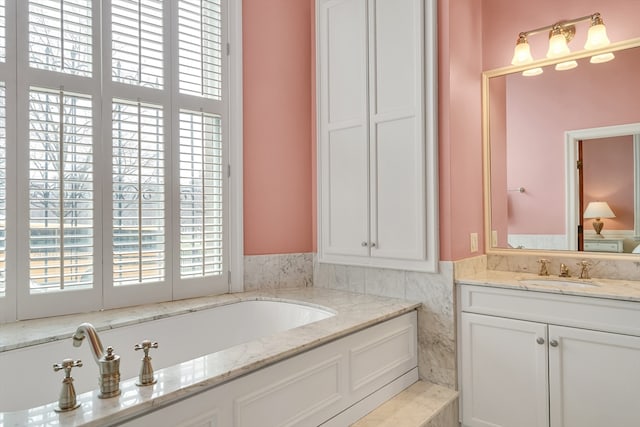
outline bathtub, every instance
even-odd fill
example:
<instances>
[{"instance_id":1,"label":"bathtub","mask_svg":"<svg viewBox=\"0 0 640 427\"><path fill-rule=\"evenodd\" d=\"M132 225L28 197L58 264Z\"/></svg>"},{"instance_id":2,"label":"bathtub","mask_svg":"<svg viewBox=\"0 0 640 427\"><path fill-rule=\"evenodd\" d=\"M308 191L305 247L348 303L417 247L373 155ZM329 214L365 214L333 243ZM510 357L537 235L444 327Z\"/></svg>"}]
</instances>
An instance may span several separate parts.
<instances>
[{"instance_id":1,"label":"bathtub","mask_svg":"<svg viewBox=\"0 0 640 427\"><path fill-rule=\"evenodd\" d=\"M121 358L121 396L105 400L97 398L97 368L87 342L77 349L71 345L70 333L19 343L8 343L0 330L0 369L3 383L12 387L0 387L0 425L107 425L116 424L141 425L202 425L199 419L190 424L179 416L188 413L208 417L208 425L253 425L259 412L252 396L262 383L268 388L283 378L294 377L300 372L307 383L288 380L294 388L280 390L283 399L290 401L292 395L302 395L301 384L326 391L337 385L338 380L325 384L327 378L349 375L333 354L347 351L345 360L353 356L354 347L363 347L350 342L345 345L340 341L351 341L359 333L369 334L365 341L376 341L382 333L384 352L388 353L390 343L403 343L399 359L396 350L391 350L392 363L383 358L381 363L395 371L375 388L380 389L390 380L402 379L395 388L407 386L418 377L415 372L415 319L399 328L392 327L393 333L362 331L405 314L416 307L410 303L393 302L393 310L379 311L382 300L365 296L351 297L371 306L363 311L370 313L363 316L326 296L334 291L313 291L311 297L304 291L297 291L289 291L268 295L262 294L215 298L186 309L135 319L135 315L125 316L121 323L112 320L94 322L104 346L112 346ZM74 383L81 407L71 412L59 414L54 411L63 373L53 373L52 365L65 358L82 359L84 366L73 369ZM140 387L135 385L142 355L133 346L145 339L159 342L159 347L150 353L158 382L154 386ZM314 407L319 398L329 401L330 410L321 410L323 419L331 419L344 409L345 401L336 406L340 393L330 393L330 400L310 393L305 404ZM227 398L228 406L210 414L211 402L222 403ZM376 371L366 355L364 377ZM322 375L306 372L313 364L330 369L318 368ZM274 400L279 395L272 390L262 396ZM238 409L239 402L246 402L244 416ZM118 314L104 312L105 320ZM54 341L29 345L47 339ZM356 402L346 402L347 407Z\"/></svg>"}]
</instances>

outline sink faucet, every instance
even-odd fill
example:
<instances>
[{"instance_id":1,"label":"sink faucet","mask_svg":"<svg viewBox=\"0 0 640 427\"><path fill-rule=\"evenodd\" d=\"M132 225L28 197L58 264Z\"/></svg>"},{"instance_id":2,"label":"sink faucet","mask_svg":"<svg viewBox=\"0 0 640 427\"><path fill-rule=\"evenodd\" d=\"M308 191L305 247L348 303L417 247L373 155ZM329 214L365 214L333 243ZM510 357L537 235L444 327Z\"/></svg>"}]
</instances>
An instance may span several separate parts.
<instances>
[{"instance_id":1,"label":"sink faucet","mask_svg":"<svg viewBox=\"0 0 640 427\"><path fill-rule=\"evenodd\" d=\"M576 264L580 267L580 273L579 278L582 279L590 279L590 275L589 272L591 264L588 260L583 260Z\"/></svg>"},{"instance_id":2,"label":"sink faucet","mask_svg":"<svg viewBox=\"0 0 640 427\"><path fill-rule=\"evenodd\" d=\"M88 337L94 359L99 367L99 375L100 398L106 398L118 396L121 392L119 387L120 375L119 364L120 366L120 357L114 354L114 349L110 345L105 352L97 332L93 325L89 323L82 323L76 330L73 336L73 347L80 347L84 339Z\"/></svg>"},{"instance_id":3,"label":"sink faucet","mask_svg":"<svg viewBox=\"0 0 640 427\"><path fill-rule=\"evenodd\" d=\"M568 268L566 264L562 263L561 262L559 277L570 277L570 273Z\"/></svg>"},{"instance_id":4,"label":"sink faucet","mask_svg":"<svg viewBox=\"0 0 640 427\"><path fill-rule=\"evenodd\" d=\"M549 276L548 266L551 260L547 259L538 259L537 262L540 266L539 267L538 275L541 276Z\"/></svg>"}]
</instances>

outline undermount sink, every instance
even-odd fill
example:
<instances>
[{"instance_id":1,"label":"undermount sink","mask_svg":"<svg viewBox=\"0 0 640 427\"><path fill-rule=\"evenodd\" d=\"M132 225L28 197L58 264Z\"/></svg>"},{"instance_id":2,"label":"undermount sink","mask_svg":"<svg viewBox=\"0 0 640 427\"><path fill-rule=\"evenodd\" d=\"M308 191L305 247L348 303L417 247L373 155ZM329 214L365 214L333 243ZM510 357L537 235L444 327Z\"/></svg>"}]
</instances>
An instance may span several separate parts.
<instances>
[{"instance_id":1,"label":"undermount sink","mask_svg":"<svg viewBox=\"0 0 640 427\"><path fill-rule=\"evenodd\" d=\"M525 285L533 285L556 286L562 286L585 287L597 287L598 284L582 280L574 279L576 280L557 278L553 278L547 279L541 278L539 279L530 279L520 280L519 282Z\"/></svg>"}]
</instances>

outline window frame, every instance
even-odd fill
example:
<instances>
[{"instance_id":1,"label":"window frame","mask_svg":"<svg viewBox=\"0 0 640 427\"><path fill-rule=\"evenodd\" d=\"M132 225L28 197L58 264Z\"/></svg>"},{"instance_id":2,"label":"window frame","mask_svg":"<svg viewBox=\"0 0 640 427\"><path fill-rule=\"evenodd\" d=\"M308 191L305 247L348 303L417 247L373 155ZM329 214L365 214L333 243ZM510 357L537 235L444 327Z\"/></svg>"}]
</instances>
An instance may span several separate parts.
<instances>
[{"instance_id":1,"label":"window frame","mask_svg":"<svg viewBox=\"0 0 640 427\"><path fill-rule=\"evenodd\" d=\"M93 29L93 74L90 78L30 68L28 64L28 1L6 0L6 63L0 63L0 79L6 83L6 103L17 108L7 108L7 171L7 200L16 203L7 203L6 264L6 282L5 296L0 298L0 322L42 317L187 298L216 293L243 291L242 98L242 0L220 0L226 13L223 17L223 92L224 104L212 106L209 100L179 93L177 61L172 60L178 46L177 20L178 2L174 0L163 0L163 21L168 29L164 33L164 91L113 82L111 76L111 50L100 47L110 45L111 0L91 0L95 11L92 15ZM94 249L94 285L92 289L46 294L30 294L28 283L29 271L29 207L28 168L19 167L29 163L28 92L30 86L57 89L61 86L67 91L90 95L93 101L94 145L94 158L108 160L94 162L94 220L95 226ZM164 107L165 158L165 281L115 287L111 279L112 263L111 105L113 98L160 104ZM224 176L225 240L224 244L225 274L215 278L180 279L179 256L179 130L177 122L181 108L221 115L223 130L224 164L232 174ZM26 52L18 57L17 52Z\"/></svg>"}]
</instances>

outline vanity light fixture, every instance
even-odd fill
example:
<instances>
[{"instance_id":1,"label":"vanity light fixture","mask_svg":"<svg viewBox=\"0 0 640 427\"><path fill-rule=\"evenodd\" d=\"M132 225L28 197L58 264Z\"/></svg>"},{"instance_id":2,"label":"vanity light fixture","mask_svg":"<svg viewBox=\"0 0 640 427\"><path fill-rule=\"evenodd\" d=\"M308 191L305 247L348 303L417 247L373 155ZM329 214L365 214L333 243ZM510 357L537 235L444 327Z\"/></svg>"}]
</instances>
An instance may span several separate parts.
<instances>
[{"instance_id":1,"label":"vanity light fixture","mask_svg":"<svg viewBox=\"0 0 640 427\"><path fill-rule=\"evenodd\" d=\"M584 48L590 50L602 48L610 44L602 18L599 12L571 20L557 22L551 25L519 33L511 65L524 65L534 61L528 41L529 36L549 31L549 44L546 58L560 58L571 53L568 43L572 40L576 32L576 23L589 20L591 22ZM592 56L590 60L591 63L602 63L614 59L614 53L606 53ZM574 60L556 64L555 69L561 71L575 68L579 64ZM536 67L523 72L523 76L534 76L543 73L542 68Z\"/></svg>"},{"instance_id":2,"label":"vanity light fixture","mask_svg":"<svg viewBox=\"0 0 640 427\"><path fill-rule=\"evenodd\" d=\"M593 218L594 220L592 224L596 233L596 237L601 238L605 237L601 233L603 227L603 223L600 218L616 218L614 213L609 206L607 202L601 201L593 201L588 204L583 215L585 219L589 219Z\"/></svg>"}]
</instances>

